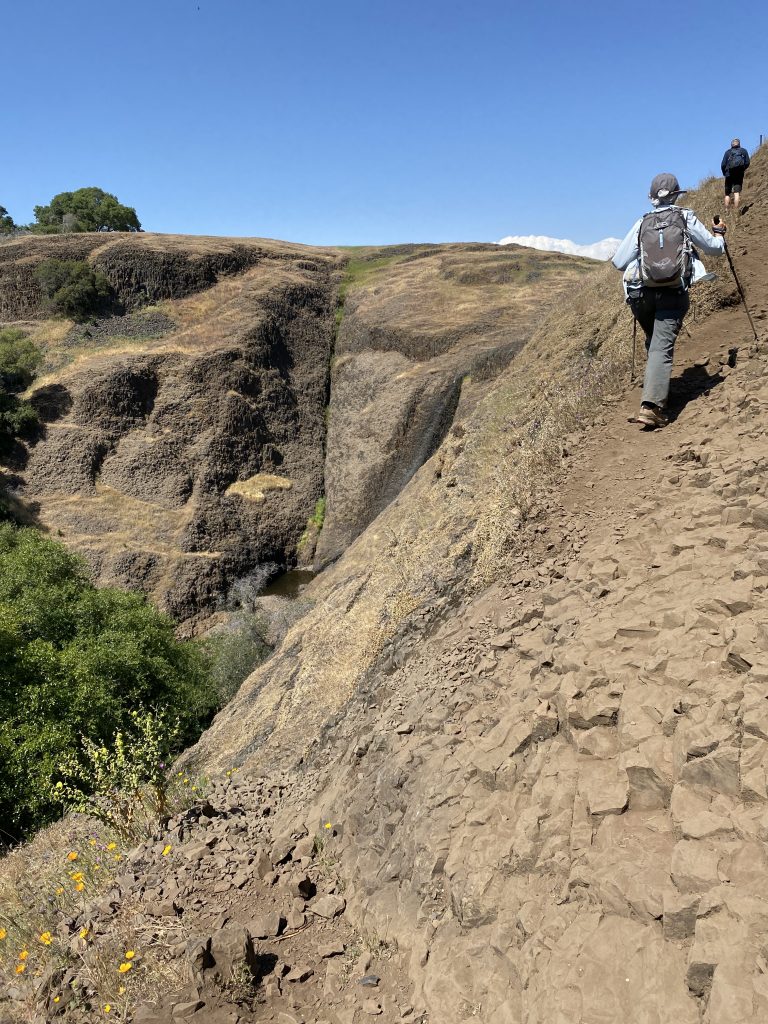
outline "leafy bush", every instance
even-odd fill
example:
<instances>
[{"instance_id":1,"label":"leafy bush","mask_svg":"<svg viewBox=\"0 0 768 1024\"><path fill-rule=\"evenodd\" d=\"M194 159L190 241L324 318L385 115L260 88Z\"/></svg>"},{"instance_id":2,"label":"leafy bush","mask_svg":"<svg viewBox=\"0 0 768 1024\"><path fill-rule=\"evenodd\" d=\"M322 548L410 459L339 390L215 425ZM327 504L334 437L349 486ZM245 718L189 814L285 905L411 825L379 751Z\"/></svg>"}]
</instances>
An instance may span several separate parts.
<instances>
[{"instance_id":1,"label":"leafy bush","mask_svg":"<svg viewBox=\"0 0 768 1024\"><path fill-rule=\"evenodd\" d=\"M17 393L27 388L34 378L35 372L42 359L42 354L37 346L19 329L8 328L0 331L0 456L8 451L16 437L29 436L38 426L38 417L31 404L17 397Z\"/></svg>"},{"instance_id":2,"label":"leafy bush","mask_svg":"<svg viewBox=\"0 0 768 1024\"><path fill-rule=\"evenodd\" d=\"M194 741L217 707L201 648L175 639L173 622L150 606L142 595L92 587L80 559L34 529L0 524L0 829L17 838L52 818L56 810L49 791L59 765L78 754L81 735L101 746L131 724L131 712L159 705L179 717L179 745Z\"/></svg>"},{"instance_id":3,"label":"leafy bush","mask_svg":"<svg viewBox=\"0 0 768 1024\"><path fill-rule=\"evenodd\" d=\"M114 302L114 293L107 278L84 261L74 261L50 259L42 262L36 269L36 277L51 312L82 322L109 311Z\"/></svg>"},{"instance_id":4,"label":"leafy bush","mask_svg":"<svg viewBox=\"0 0 768 1024\"><path fill-rule=\"evenodd\" d=\"M114 195L95 187L87 187L71 192L58 193L47 206L35 206L34 211L37 223L32 229L40 233L51 233L66 230L77 232L97 231L101 229L120 231L139 230L141 226L134 208L122 205Z\"/></svg>"},{"instance_id":5,"label":"leafy bush","mask_svg":"<svg viewBox=\"0 0 768 1024\"><path fill-rule=\"evenodd\" d=\"M86 737L82 738L82 756L69 755L58 768L63 777L52 788L52 798L66 807L94 817L126 840L131 841L146 835L167 810L169 791L168 761L179 736L179 719L170 721L165 711L131 712L128 732L118 731L110 745L99 744Z\"/></svg>"},{"instance_id":6,"label":"leafy bush","mask_svg":"<svg viewBox=\"0 0 768 1024\"><path fill-rule=\"evenodd\" d=\"M23 331L15 328L0 329L0 388L8 392L16 393L25 389L32 383L35 373L43 358L41 350L27 336Z\"/></svg>"},{"instance_id":7,"label":"leafy bush","mask_svg":"<svg viewBox=\"0 0 768 1024\"><path fill-rule=\"evenodd\" d=\"M203 649L207 662L209 674L217 695L218 702L221 707L234 697L243 681L268 657L272 649L266 640L268 625L261 616L253 612L239 611L228 625L227 631L210 635L203 641Z\"/></svg>"}]
</instances>

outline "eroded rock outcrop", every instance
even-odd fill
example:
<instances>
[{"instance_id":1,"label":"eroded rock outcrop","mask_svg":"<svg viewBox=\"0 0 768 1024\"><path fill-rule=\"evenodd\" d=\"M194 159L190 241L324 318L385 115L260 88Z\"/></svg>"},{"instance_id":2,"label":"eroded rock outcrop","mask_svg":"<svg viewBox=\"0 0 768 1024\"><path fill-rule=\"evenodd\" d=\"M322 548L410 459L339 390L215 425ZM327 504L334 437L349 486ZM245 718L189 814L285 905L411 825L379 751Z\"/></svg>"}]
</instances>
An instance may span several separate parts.
<instances>
[{"instance_id":1,"label":"eroded rock outcrop","mask_svg":"<svg viewBox=\"0 0 768 1024\"><path fill-rule=\"evenodd\" d=\"M398 247L371 252L372 271L365 272L366 262L361 260L362 279L349 288L335 348L329 409L326 472L327 517L317 546L316 561L320 567L337 558L397 495L442 442L453 421L461 398L460 419L465 417L493 377L508 366L531 332L537 314L551 302L554 294L595 269L595 263L526 249L477 244Z\"/></svg>"},{"instance_id":2,"label":"eroded rock outcrop","mask_svg":"<svg viewBox=\"0 0 768 1024\"><path fill-rule=\"evenodd\" d=\"M174 305L175 330L141 341L137 355L110 338L96 340L107 350L94 349L88 334L80 340L81 358L41 387L34 398L46 422L43 437L32 447L17 479L22 497L39 505L41 521L88 557L95 577L105 583L142 589L180 620L216 609L233 582L262 564L283 565L291 558L314 505L323 492L324 422L335 298L335 256L323 253L297 260L289 250L279 259L210 288L203 303L193 298ZM124 262L112 254L129 278Z\"/></svg>"}]
</instances>

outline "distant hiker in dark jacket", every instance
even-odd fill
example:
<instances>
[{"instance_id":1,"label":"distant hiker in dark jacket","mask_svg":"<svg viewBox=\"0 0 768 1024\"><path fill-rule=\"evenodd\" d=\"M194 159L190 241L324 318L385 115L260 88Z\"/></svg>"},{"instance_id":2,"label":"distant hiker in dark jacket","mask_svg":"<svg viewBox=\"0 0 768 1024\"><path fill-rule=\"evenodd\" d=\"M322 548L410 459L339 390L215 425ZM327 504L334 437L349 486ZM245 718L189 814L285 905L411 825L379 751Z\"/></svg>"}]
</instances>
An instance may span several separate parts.
<instances>
[{"instance_id":1,"label":"distant hiker in dark jacket","mask_svg":"<svg viewBox=\"0 0 768 1024\"><path fill-rule=\"evenodd\" d=\"M751 163L748 151L741 146L739 138L732 139L731 147L725 153L721 162L721 170L725 178L725 206L729 207L732 194L734 207L738 207L745 172Z\"/></svg>"},{"instance_id":2,"label":"distant hiker in dark jacket","mask_svg":"<svg viewBox=\"0 0 768 1024\"><path fill-rule=\"evenodd\" d=\"M676 207L676 202L682 191L674 174L658 174L652 181L649 196L654 209L636 222L618 248L612 262L617 269L624 271L625 292L632 312L646 335L647 360L641 406L637 421L649 428L664 427L669 421L666 412L675 342L689 307L688 289L692 281L696 253L693 246L707 254L722 254L725 250L725 224L713 225L714 235L709 232L691 210Z\"/></svg>"}]
</instances>

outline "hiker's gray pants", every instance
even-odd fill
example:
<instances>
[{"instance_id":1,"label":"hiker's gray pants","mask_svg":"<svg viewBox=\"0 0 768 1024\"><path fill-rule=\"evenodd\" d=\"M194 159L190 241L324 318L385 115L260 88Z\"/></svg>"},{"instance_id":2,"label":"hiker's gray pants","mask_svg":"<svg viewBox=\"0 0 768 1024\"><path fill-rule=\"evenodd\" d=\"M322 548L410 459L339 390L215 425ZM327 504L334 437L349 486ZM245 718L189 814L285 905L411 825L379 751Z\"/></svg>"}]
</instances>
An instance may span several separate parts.
<instances>
[{"instance_id":1,"label":"hiker's gray pants","mask_svg":"<svg viewBox=\"0 0 768 1024\"><path fill-rule=\"evenodd\" d=\"M689 307L689 295L684 289L644 288L641 297L630 299L630 307L646 337L647 364L645 374L642 400L661 407L666 404L669 392L675 342Z\"/></svg>"}]
</instances>

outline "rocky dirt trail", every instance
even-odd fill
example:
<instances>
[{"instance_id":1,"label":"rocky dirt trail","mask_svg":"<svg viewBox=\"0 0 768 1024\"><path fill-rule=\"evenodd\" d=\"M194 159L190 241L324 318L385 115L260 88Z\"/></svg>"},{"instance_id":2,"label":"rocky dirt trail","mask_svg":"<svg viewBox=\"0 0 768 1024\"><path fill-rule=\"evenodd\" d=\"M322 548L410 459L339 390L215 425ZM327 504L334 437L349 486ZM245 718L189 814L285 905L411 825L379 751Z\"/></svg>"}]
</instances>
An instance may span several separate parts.
<instances>
[{"instance_id":1,"label":"rocky dirt trail","mask_svg":"<svg viewBox=\"0 0 768 1024\"><path fill-rule=\"evenodd\" d=\"M339 852L350 917L403 950L401 965L413 984L414 1007L442 1024L468 1019L535 1024L617 1021L736 1023L768 1018L768 830L766 772L768 765L768 498L768 361L765 344L750 345L742 310L734 308L712 316L680 346L673 425L651 435L626 422L638 404L635 393L605 413L605 422L583 437L560 505L533 531L531 549L517 574L446 620L431 640L405 640L384 684L362 695L337 727L327 766L308 771L302 787L321 791L316 808L344 823ZM765 283L758 248L744 268L759 325L765 322ZM330 1020L363 1020L344 1012Z\"/></svg>"}]
</instances>

